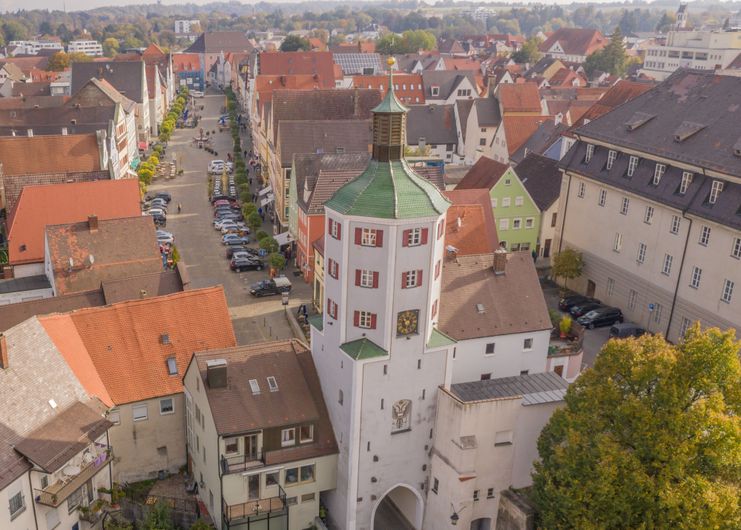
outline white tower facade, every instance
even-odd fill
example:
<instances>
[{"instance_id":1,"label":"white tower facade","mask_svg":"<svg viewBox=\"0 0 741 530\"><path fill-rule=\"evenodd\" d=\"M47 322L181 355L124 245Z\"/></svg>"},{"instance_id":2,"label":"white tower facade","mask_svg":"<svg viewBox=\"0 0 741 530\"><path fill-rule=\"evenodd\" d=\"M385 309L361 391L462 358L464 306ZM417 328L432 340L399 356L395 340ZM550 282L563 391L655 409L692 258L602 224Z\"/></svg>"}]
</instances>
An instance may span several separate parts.
<instances>
[{"instance_id":1,"label":"white tower facade","mask_svg":"<svg viewBox=\"0 0 741 530\"><path fill-rule=\"evenodd\" d=\"M312 351L340 451L336 490L325 499L330 518L342 529L394 528L400 515L417 530L422 527L435 414L436 388L450 383L449 342L434 329L440 300L445 214L448 203L435 186L413 172L402 157L406 111L390 89L385 100L374 110L374 156L365 172L342 188L326 203L324 316L321 325L312 326Z\"/></svg>"}]
</instances>

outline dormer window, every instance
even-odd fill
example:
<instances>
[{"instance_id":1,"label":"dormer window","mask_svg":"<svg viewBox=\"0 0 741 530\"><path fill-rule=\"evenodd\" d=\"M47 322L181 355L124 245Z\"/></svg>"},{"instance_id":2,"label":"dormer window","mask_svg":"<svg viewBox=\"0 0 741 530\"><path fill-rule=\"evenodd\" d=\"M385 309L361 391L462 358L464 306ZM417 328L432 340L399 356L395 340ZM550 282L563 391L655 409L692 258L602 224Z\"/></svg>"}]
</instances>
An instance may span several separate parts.
<instances>
[{"instance_id":1,"label":"dormer window","mask_svg":"<svg viewBox=\"0 0 741 530\"><path fill-rule=\"evenodd\" d=\"M440 90L439 86L432 86L431 89L431 96L439 96L439 90Z\"/></svg>"},{"instance_id":2,"label":"dormer window","mask_svg":"<svg viewBox=\"0 0 741 530\"><path fill-rule=\"evenodd\" d=\"M635 156L630 156L627 170L627 174L628 178L633 176L638 164L639 159Z\"/></svg>"},{"instance_id":3,"label":"dormer window","mask_svg":"<svg viewBox=\"0 0 741 530\"><path fill-rule=\"evenodd\" d=\"M589 163L593 155L595 146L592 144L588 144L586 148L586 153L584 163L587 164Z\"/></svg>"},{"instance_id":4,"label":"dormer window","mask_svg":"<svg viewBox=\"0 0 741 530\"><path fill-rule=\"evenodd\" d=\"M177 375L178 373L177 365L175 357L169 357L166 361L169 376L170 375Z\"/></svg>"},{"instance_id":5,"label":"dormer window","mask_svg":"<svg viewBox=\"0 0 741 530\"><path fill-rule=\"evenodd\" d=\"M693 172L683 171L682 178L680 186L679 193L683 195L686 194L687 190L693 179Z\"/></svg>"},{"instance_id":6,"label":"dormer window","mask_svg":"<svg viewBox=\"0 0 741 530\"><path fill-rule=\"evenodd\" d=\"M719 196L723 189L723 181L715 180L712 183L710 194L708 202L711 204L715 204Z\"/></svg>"},{"instance_id":7,"label":"dormer window","mask_svg":"<svg viewBox=\"0 0 741 530\"><path fill-rule=\"evenodd\" d=\"M606 170L611 170L614 164L617 154L618 153L614 150L609 150L608 155L606 166Z\"/></svg>"},{"instance_id":8,"label":"dormer window","mask_svg":"<svg viewBox=\"0 0 741 530\"><path fill-rule=\"evenodd\" d=\"M310 424L311 425L305 425L300 427L299 438L300 443L308 443L314 441L314 426Z\"/></svg>"},{"instance_id":9,"label":"dormer window","mask_svg":"<svg viewBox=\"0 0 741 530\"><path fill-rule=\"evenodd\" d=\"M655 170L652 183L655 187L659 184L662 177L666 170L666 165L660 163L656 163Z\"/></svg>"}]
</instances>

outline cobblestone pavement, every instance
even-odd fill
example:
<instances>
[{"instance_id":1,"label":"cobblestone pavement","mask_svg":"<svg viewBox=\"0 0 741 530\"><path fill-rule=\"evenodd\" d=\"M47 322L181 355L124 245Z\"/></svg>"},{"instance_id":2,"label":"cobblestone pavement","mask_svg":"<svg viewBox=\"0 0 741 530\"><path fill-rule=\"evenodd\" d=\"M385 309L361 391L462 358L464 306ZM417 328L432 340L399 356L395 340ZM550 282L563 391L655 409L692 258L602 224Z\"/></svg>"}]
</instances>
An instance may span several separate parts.
<instances>
[{"instance_id":1,"label":"cobblestone pavement","mask_svg":"<svg viewBox=\"0 0 741 530\"><path fill-rule=\"evenodd\" d=\"M213 215L212 208L208 199L208 185L207 164L212 159L226 159L227 153L233 148L230 131L218 132L218 120L226 103L225 95L210 92L206 97L196 100L197 105L204 105L199 126L209 131L215 131L214 148L219 155L213 156L194 146L192 139L198 135L198 129L176 129L168 145L167 159L179 159L184 174L170 180L157 180L149 187L149 191L167 190L173 195L166 229L174 234L176 245L189 273L192 288L223 285L237 338L239 344L248 344L266 340L291 338L293 334L286 318L285 311L278 296L255 299L248 292L250 285L268 276L266 271L250 271L242 273L233 273L229 268L220 234L212 227ZM294 269L290 264L285 272L293 284L288 310L295 310L302 303L310 303L312 287L293 275ZM242 140L245 149L249 150L249 139L246 133ZM268 220L262 229L271 234L272 227ZM177 213L177 203L182 204L182 213Z\"/></svg>"}]
</instances>

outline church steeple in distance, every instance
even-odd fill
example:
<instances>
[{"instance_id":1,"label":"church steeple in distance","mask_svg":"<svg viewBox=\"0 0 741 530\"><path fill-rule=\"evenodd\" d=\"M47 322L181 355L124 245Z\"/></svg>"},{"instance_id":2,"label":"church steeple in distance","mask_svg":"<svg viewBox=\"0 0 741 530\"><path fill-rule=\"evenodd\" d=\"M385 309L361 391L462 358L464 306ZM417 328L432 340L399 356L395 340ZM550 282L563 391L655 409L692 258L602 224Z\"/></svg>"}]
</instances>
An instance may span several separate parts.
<instances>
[{"instance_id":1,"label":"church steeple in distance","mask_svg":"<svg viewBox=\"0 0 741 530\"><path fill-rule=\"evenodd\" d=\"M404 150L406 135L406 116L408 109L399 101L394 92L393 77L393 67L396 62L391 56L387 61L389 68L389 87L386 95L380 104L372 110L373 116L373 145L372 156L373 160L384 162L401 160L404 156Z\"/></svg>"}]
</instances>

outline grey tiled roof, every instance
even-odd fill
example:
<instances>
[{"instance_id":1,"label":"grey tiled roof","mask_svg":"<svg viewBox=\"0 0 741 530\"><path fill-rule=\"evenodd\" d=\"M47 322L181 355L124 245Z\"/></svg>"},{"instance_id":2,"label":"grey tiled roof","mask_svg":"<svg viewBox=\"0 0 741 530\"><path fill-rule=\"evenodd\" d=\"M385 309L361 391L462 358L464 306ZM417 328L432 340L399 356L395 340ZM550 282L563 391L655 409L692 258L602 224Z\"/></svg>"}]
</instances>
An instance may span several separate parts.
<instances>
[{"instance_id":1,"label":"grey tiled roof","mask_svg":"<svg viewBox=\"0 0 741 530\"><path fill-rule=\"evenodd\" d=\"M501 116L499 102L493 98L481 98L473 100L476 109L478 121L478 125L481 127L485 127L498 126L501 122Z\"/></svg>"},{"instance_id":2,"label":"grey tiled roof","mask_svg":"<svg viewBox=\"0 0 741 530\"><path fill-rule=\"evenodd\" d=\"M216 53L223 52L248 52L254 49L252 45L243 32L239 31L212 31L202 33L185 52L188 53Z\"/></svg>"},{"instance_id":3,"label":"grey tiled roof","mask_svg":"<svg viewBox=\"0 0 741 530\"><path fill-rule=\"evenodd\" d=\"M448 105L410 105L407 120L407 145L418 145L420 137L424 137L427 144L457 144L457 126L454 113L454 104Z\"/></svg>"},{"instance_id":4,"label":"grey tiled roof","mask_svg":"<svg viewBox=\"0 0 741 530\"><path fill-rule=\"evenodd\" d=\"M344 153L368 152L371 144L371 120L350 120L303 120L299 121L285 120L279 122L278 142L281 158L281 163L284 167L291 166L294 154L319 154L326 153L331 154L344 151Z\"/></svg>"},{"instance_id":5,"label":"grey tiled roof","mask_svg":"<svg viewBox=\"0 0 741 530\"><path fill-rule=\"evenodd\" d=\"M529 153L515 168L516 173L539 209L543 212L549 208L559 197L562 177L560 170L558 168L558 161L533 153Z\"/></svg>"},{"instance_id":6,"label":"grey tiled roof","mask_svg":"<svg viewBox=\"0 0 741 530\"><path fill-rule=\"evenodd\" d=\"M16 292L51 288L51 284L46 276L42 274L42 275L0 280L0 294L4 294Z\"/></svg>"},{"instance_id":7,"label":"grey tiled roof","mask_svg":"<svg viewBox=\"0 0 741 530\"><path fill-rule=\"evenodd\" d=\"M74 94L92 78L105 79L122 94L128 98L138 103L143 103L143 86L146 82L143 61L106 61L104 62L72 63L72 72L71 93Z\"/></svg>"},{"instance_id":8,"label":"grey tiled roof","mask_svg":"<svg viewBox=\"0 0 741 530\"><path fill-rule=\"evenodd\" d=\"M470 402L522 397L524 406L562 401L568 387L568 382L554 372L531 374L454 384L451 387L451 393L461 401Z\"/></svg>"},{"instance_id":9,"label":"grey tiled roof","mask_svg":"<svg viewBox=\"0 0 741 530\"><path fill-rule=\"evenodd\" d=\"M426 70L422 72L424 90L426 99L447 99L463 80L464 78L468 78L471 84L475 89L477 85L473 71L458 71L454 70L432 71ZM432 96L431 89L434 86L440 87L438 96Z\"/></svg>"}]
</instances>

